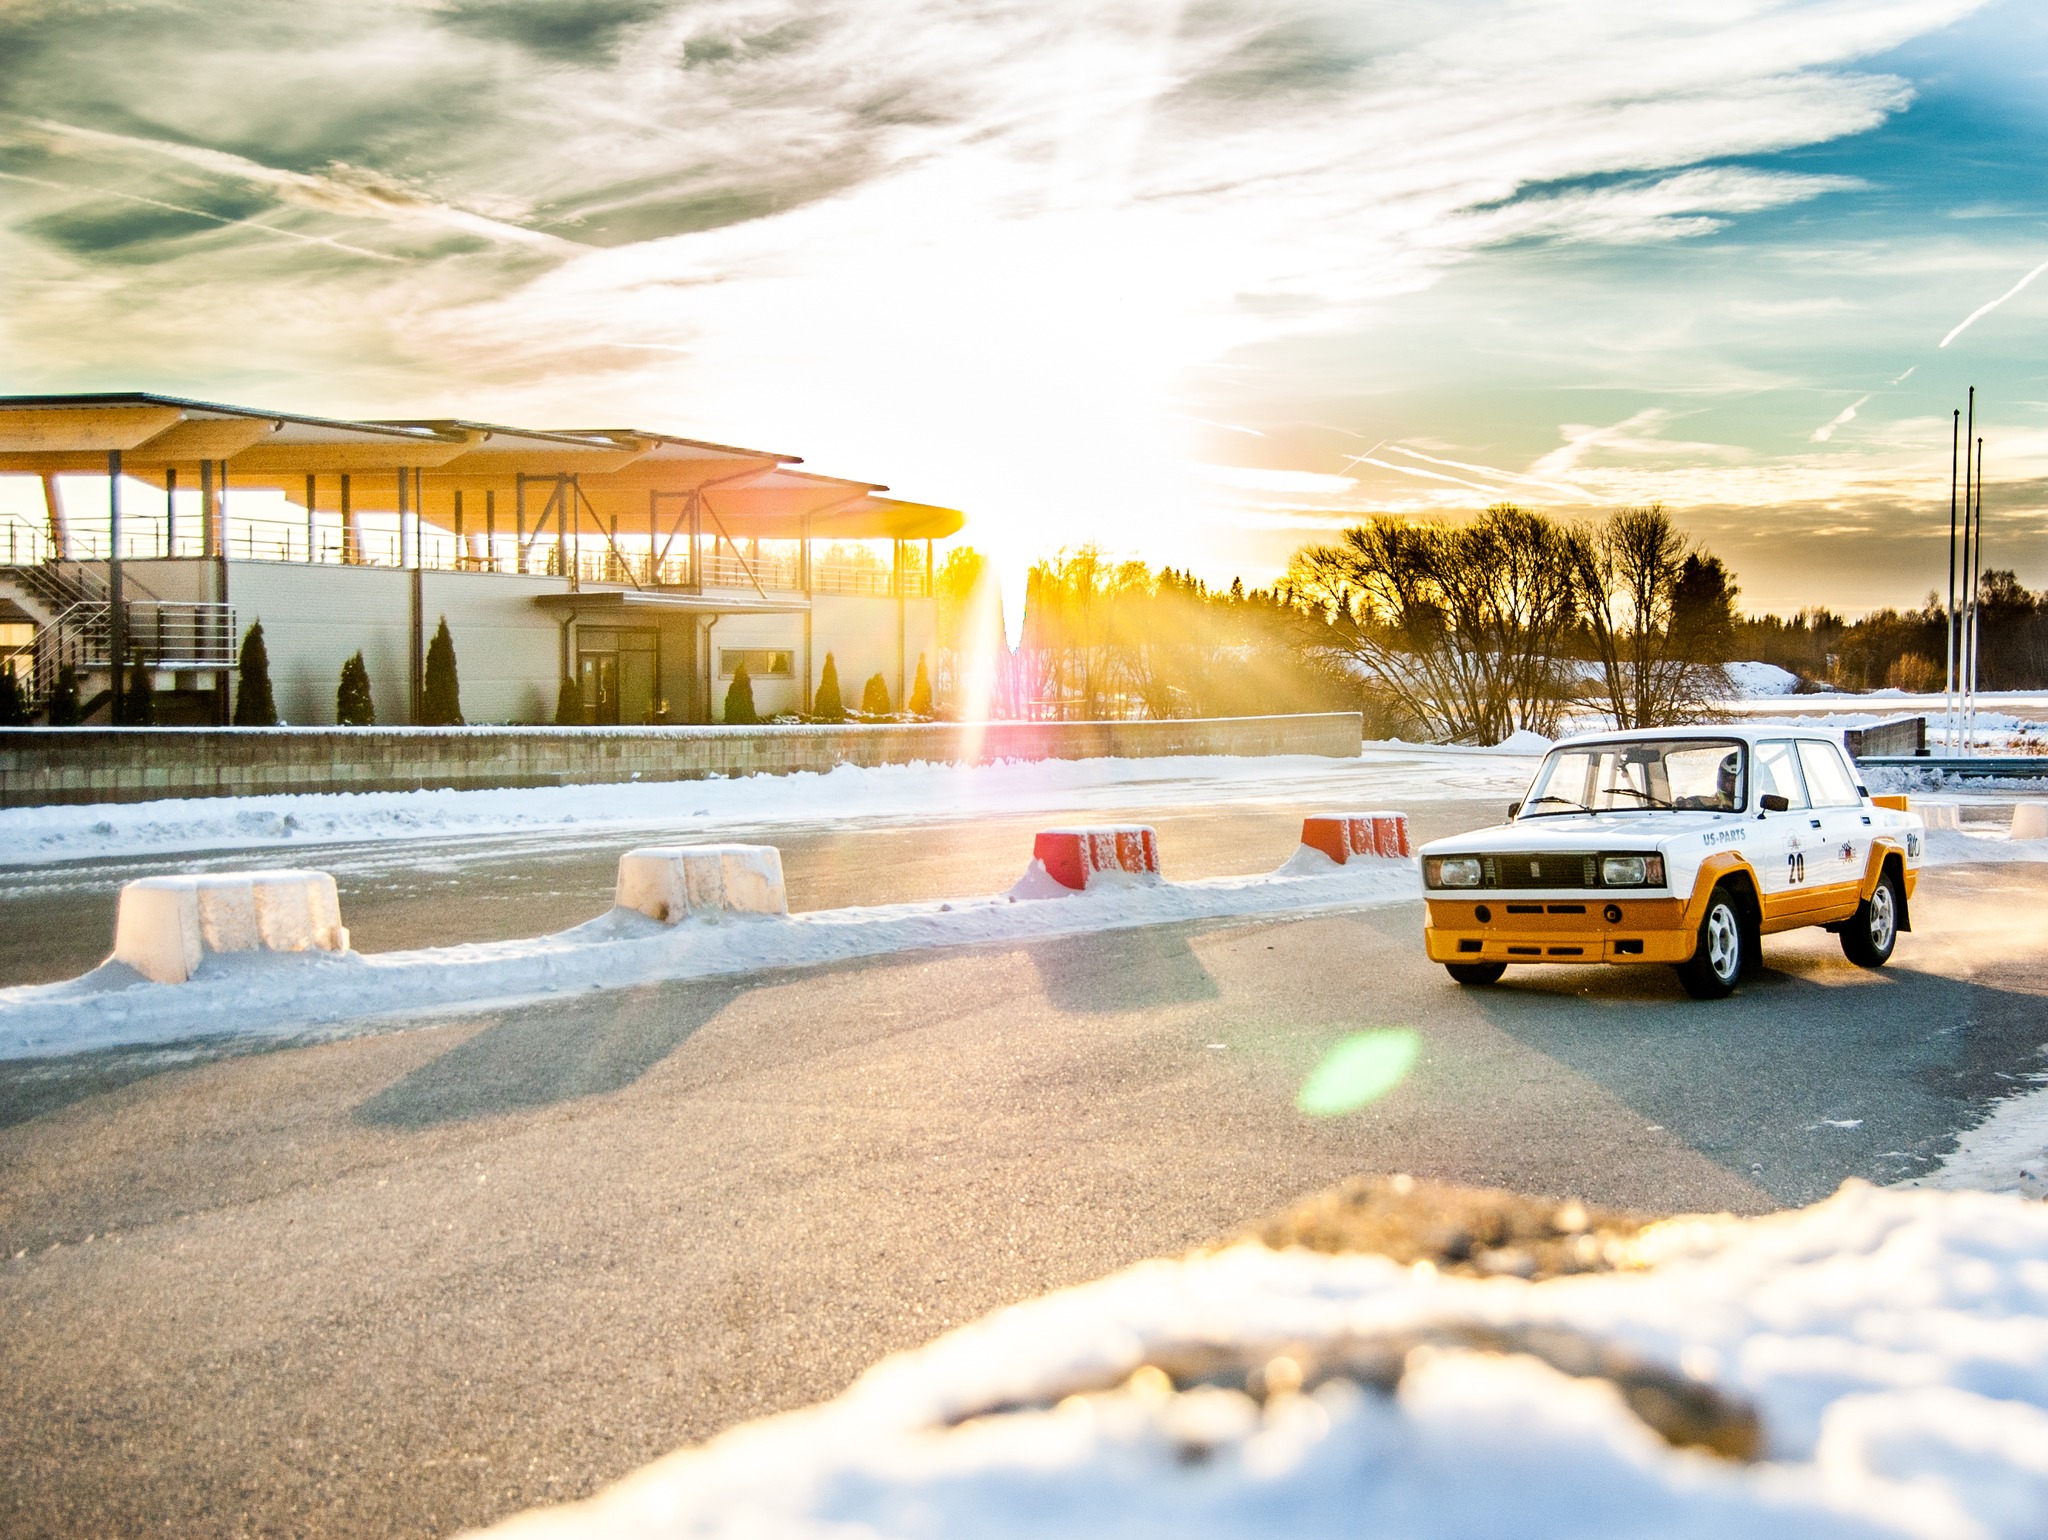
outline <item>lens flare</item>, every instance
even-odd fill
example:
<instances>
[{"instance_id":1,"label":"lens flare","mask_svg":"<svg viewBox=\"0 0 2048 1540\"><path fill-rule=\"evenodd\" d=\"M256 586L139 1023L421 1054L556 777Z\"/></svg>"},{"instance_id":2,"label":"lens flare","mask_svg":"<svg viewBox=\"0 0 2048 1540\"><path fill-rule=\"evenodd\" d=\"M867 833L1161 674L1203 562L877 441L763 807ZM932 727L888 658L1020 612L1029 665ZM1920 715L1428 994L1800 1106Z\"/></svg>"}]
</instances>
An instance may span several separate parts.
<instances>
[{"instance_id":1,"label":"lens flare","mask_svg":"<svg viewBox=\"0 0 2048 1540\"><path fill-rule=\"evenodd\" d=\"M1334 1116L1358 1110L1386 1095L1406 1079L1419 1056L1420 1038L1411 1029L1384 1029L1348 1036L1334 1046L1310 1075L1297 1096L1297 1109L1313 1116Z\"/></svg>"}]
</instances>

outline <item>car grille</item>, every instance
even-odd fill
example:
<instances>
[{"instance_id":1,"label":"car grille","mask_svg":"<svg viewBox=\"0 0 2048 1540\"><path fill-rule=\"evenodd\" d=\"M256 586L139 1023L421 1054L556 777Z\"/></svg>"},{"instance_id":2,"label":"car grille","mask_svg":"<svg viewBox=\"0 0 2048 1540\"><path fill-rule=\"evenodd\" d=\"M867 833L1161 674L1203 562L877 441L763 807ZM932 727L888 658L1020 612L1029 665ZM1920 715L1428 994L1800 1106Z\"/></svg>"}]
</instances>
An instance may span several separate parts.
<instances>
[{"instance_id":1,"label":"car grille","mask_svg":"<svg viewBox=\"0 0 2048 1540\"><path fill-rule=\"evenodd\" d=\"M1488 854L1483 856L1483 887L1491 889L1565 889L1594 888L1598 886L1598 856L1593 853L1551 853L1538 854Z\"/></svg>"}]
</instances>

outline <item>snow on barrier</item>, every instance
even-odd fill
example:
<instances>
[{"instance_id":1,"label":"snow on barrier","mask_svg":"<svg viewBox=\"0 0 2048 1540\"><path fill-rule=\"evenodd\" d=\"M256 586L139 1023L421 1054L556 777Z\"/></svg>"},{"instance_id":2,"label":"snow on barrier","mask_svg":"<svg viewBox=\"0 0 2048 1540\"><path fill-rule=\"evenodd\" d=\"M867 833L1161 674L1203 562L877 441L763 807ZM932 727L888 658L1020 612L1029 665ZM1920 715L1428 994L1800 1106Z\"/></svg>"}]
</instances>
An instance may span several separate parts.
<instances>
[{"instance_id":1,"label":"snow on barrier","mask_svg":"<svg viewBox=\"0 0 2048 1540\"><path fill-rule=\"evenodd\" d=\"M2019 801L2015 806L2008 837L2015 840L2048 838L2048 802L2038 801Z\"/></svg>"},{"instance_id":2,"label":"snow on barrier","mask_svg":"<svg viewBox=\"0 0 2048 1540\"><path fill-rule=\"evenodd\" d=\"M113 958L158 983L182 983L190 979L206 955L239 952L347 952L350 936L341 921L334 877L321 871L275 871L151 877L124 884L118 901Z\"/></svg>"},{"instance_id":3,"label":"snow on barrier","mask_svg":"<svg viewBox=\"0 0 2048 1540\"><path fill-rule=\"evenodd\" d=\"M1034 861L1061 888L1077 892L1085 891L1103 875L1157 879L1160 872L1156 832L1149 826L1121 825L1047 830L1037 833L1033 851Z\"/></svg>"},{"instance_id":4,"label":"snow on barrier","mask_svg":"<svg viewBox=\"0 0 2048 1540\"><path fill-rule=\"evenodd\" d=\"M715 918L728 912L787 915L788 907L779 849L767 845L720 844L635 849L620 857L615 895L616 907L635 910L665 924L692 917Z\"/></svg>"},{"instance_id":5,"label":"snow on barrier","mask_svg":"<svg viewBox=\"0 0 2048 1540\"><path fill-rule=\"evenodd\" d=\"M1406 814L1398 811L1378 811L1313 815L1304 819L1301 845L1318 851L1340 865L1362 857L1401 858L1413 855Z\"/></svg>"}]
</instances>

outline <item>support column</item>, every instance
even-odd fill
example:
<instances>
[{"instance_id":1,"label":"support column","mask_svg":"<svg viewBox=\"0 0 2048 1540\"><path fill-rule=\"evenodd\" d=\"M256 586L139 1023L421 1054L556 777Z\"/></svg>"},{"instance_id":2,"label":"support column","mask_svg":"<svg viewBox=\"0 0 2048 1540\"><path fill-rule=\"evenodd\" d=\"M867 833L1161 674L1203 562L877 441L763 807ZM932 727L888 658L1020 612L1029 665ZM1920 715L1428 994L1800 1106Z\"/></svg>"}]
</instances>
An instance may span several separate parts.
<instances>
[{"instance_id":1,"label":"support column","mask_svg":"<svg viewBox=\"0 0 2048 1540\"><path fill-rule=\"evenodd\" d=\"M214 603L224 608L216 612L215 633L223 655L232 650L234 639L228 630L225 607L229 602L229 572L227 504L228 475L225 459L215 463L214 526ZM216 725L227 726L232 722L228 668L217 668L214 677L214 712Z\"/></svg>"},{"instance_id":2,"label":"support column","mask_svg":"<svg viewBox=\"0 0 2048 1540\"><path fill-rule=\"evenodd\" d=\"M515 477L515 571L523 575L527 571L525 496L525 473L518 473ZM566 628L564 632L564 646L566 647Z\"/></svg>"},{"instance_id":3,"label":"support column","mask_svg":"<svg viewBox=\"0 0 2048 1540\"><path fill-rule=\"evenodd\" d=\"M703 587L701 562L702 504L701 492L696 488L689 492L688 514L690 546L688 556L687 582L692 591L701 593Z\"/></svg>"},{"instance_id":4,"label":"support column","mask_svg":"<svg viewBox=\"0 0 2048 1540\"><path fill-rule=\"evenodd\" d=\"M410 486L410 479L406 470L402 468L397 472L397 563L402 569L413 565L407 558L406 533Z\"/></svg>"},{"instance_id":5,"label":"support column","mask_svg":"<svg viewBox=\"0 0 2048 1540\"><path fill-rule=\"evenodd\" d=\"M175 500L177 481L176 467L167 467L165 472L166 490L164 556L169 558L176 556L176 509Z\"/></svg>"},{"instance_id":6,"label":"support column","mask_svg":"<svg viewBox=\"0 0 2048 1540\"><path fill-rule=\"evenodd\" d=\"M214 481L213 476L214 468L212 460L202 460L200 467L200 510L202 559L212 559L215 555Z\"/></svg>"},{"instance_id":7,"label":"support column","mask_svg":"<svg viewBox=\"0 0 2048 1540\"><path fill-rule=\"evenodd\" d=\"M495 496L494 489L486 489L485 512L485 552L488 571L496 573L495 542Z\"/></svg>"},{"instance_id":8,"label":"support column","mask_svg":"<svg viewBox=\"0 0 2048 1540\"><path fill-rule=\"evenodd\" d=\"M351 477L345 473L339 477L339 519L341 527L341 560L344 565L358 564L361 559L360 533L357 527L351 503Z\"/></svg>"},{"instance_id":9,"label":"support column","mask_svg":"<svg viewBox=\"0 0 2048 1540\"><path fill-rule=\"evenodd\" d=\"M108 568L109 605L108 634L112 720L117 726L126 722L123 668L127 650L126 620L121 551L121 509L120 486L123 457L118 449L108 452L108 510L110 541Z\"/></svg>"},{"instance_id":10,"label":"support column","mask_svg":"<svg viewBox=\"0 0 2048 1540\"><path fill-rule=\"evenodd\" d=\"M60 560L68 559L70 555L68 523L64 513L61 493L54 474L44 473L41 478L46 505L47 531L50 558Z\"/></svg>"},{"instance_id":11,"label":"support column","mask_svg":"<svg viewBox=\"0 0 2048 1540\"><path fill-rule=\"evenodd\" d=\"M577 477L557 478L557 529L561 532L566 518L569 553L569 592L580 592L580 529L582 513L580 498L580 484Z\"/></svg>"},{"instance_id":12,"label":"support column","mask_svg":"<svg viewBox=\"0 0 2048 1540\"><path fill-rule=\"evenodd\" d=\"M316 479L314 473L307 473L305 479L305 502L307 547L306 562L311 564L317 561L316 530Z\"/></svg>"},{"instance_id":13,"label":"support column","mask_svg":"<svg viewBox=\"0 0 2048 1540\"><path fill-rule=\"evenodd\" d=\"M460 570L466 557L464 542L463 515L463 492L458 487L453 494L453 534L455 545L455 566Z\"/></svg>"},{"instance_id":14,"label":"support column","mask_svg":"<svg viewBox=\"0 0 2048 1540\"><path fill-rule=\"evenodd\" d=\"M659 494L657 490L650 488L648 510L648 535L649 539L646 583L651 588L659 585L659 574L657 568L657 551L659 543L658 526L658 512Z\"/></svg>"},{"instance_id":15,"label":"support column","mask_svg":"<svg viewBox=\"0 0 2048 1540\"><path fill-rule=\"evenodd\" d=\"M898 688L895 699L895 705L899 711L906 709L908 688L907 665L907 601L905 593L905 542L894 538L892 545L894 555L892 585L895 591L898 610Z\"/></svg>"}]
</instances>

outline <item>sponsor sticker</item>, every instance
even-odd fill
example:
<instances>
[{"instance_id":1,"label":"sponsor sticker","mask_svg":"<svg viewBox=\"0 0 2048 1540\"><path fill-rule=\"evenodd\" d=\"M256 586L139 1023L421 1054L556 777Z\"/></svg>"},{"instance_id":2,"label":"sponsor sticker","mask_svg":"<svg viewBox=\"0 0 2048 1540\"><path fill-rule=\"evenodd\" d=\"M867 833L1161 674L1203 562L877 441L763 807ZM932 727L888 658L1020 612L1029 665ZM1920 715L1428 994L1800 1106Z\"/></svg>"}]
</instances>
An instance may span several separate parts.
<instances>
[{"instance_id":1,"label":"sponsor sticker","mask_svg":"<svg viewBox=\"0 0 2048 1540\"><path fill-rule=\"evenodd\" d=\"M1737 826L1731 828L1708 831L1702 835L1703 845L1709 848L1744 841L1747 832L1743 827Z\"/></svg>"}]
</instances>

